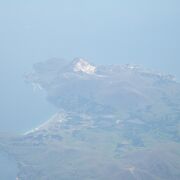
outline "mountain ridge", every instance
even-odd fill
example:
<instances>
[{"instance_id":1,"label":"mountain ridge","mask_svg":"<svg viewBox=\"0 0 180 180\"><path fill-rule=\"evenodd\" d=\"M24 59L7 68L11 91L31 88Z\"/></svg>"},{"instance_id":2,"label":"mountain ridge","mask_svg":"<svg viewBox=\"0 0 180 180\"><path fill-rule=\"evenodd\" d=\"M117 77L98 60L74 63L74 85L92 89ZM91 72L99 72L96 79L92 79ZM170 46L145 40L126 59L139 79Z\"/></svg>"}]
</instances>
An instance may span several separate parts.
<instances>
[{"instance_id":1,"label":"mountain ridge","mask_svg":"<svg viewBox=\"0 0 180 180\"><path fill-rule=\"evenodd\" d=\"M128 65L120 66L95 66L81 58L69 63L56 59L54 59L34 65L34 72L25 77L28 82L39 86L46 92L48 101L57 107L60 110L47 121L38 127L18 136L0 136L0 148L13 156L19 164L19 173L17 178L21 180L48 180L53 179L62 180L75 179L80 180L84 179L91 180L120 180L118 179L131 180L143 179L150 180L178 180L180 177L180 111L180 84L174 80L173 76L150 72L142 69L137 66ZM80 62L83 65L78 65L79 69L74 71L74 67Z\"/></svg>"}]
</instances>

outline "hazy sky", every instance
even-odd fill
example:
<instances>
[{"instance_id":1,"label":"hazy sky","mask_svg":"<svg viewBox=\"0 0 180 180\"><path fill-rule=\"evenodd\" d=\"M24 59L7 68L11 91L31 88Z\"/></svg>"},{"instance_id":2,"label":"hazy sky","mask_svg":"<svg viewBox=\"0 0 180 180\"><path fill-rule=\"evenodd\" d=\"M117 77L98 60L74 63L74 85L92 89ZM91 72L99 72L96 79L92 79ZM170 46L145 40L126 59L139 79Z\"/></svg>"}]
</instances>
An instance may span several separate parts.
<instances>
[{"instance_id":1,"label":"hazy sky","mask_svg":"<svg viewBox=\"0 0 180 180\"><path fill-rule=\"evenodd\" d=\"M22 131L31 127L46 119L48 115L53 113L55 109L47 104L43 97L33 93L29 87L23 81L22 74L30 70L33 63L55 57L62 57L67 59L71 59L79 56L84 57L95 63L101 64L124 63L134 63L165 72L174 74L180 79L180 11L180 0L128 0L124 1L118 0L33 0L29 1L19 0L0 0L0 80L1 84L0 93L0 108L0 121L1 125L0 130Z\"/></svg>"}]
</instances>

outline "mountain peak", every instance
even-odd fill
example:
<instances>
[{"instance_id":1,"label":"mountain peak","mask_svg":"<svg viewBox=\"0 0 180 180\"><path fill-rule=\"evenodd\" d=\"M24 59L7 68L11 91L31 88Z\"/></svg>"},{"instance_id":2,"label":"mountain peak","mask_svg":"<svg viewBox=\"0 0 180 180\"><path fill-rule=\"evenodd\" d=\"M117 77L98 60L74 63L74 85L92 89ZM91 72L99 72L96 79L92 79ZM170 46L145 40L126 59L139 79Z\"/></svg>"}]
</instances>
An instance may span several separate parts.
<instances>
[{"instance_id":1,"label":"mountain peak","mask_svg":"<svg viewBox=\"0 0 180 180\"><path fill-rule=\"evenodd\" d=\"M96 71L96 67L92 65L88 62L82 58L77 58L76 60L75 58L74 65L74 69L73 67L74 72L81 72L89 74L94 74Z\"/></svg>"}]
</instances>

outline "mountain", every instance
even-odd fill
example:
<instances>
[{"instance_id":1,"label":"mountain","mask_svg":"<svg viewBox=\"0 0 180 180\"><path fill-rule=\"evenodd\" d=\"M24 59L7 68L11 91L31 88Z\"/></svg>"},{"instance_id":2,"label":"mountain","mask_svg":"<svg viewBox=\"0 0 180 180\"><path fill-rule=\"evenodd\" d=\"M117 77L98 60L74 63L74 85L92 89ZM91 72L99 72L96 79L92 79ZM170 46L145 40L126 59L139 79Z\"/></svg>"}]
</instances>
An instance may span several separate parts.
<instances>
[{"instance_id":1,"label":"mountain","mask_svg":"<svg viewBox=\"0 0 180 180\"><path fill-rule=\"evenodd\" d=\"M35 87L46 92L48 101L56 106L60 110L43 124L21 135L0 135L0 149L13 157L18 162L19 168L18 180L108 180L180 180L180 85L172 75L166 75L142 68L136 65L113 65L105 66L92 64L82 58L77 58L71 62L59 59L53 59L40 63L34 65L34 71L25 76L26 81L30 83Z\"/></svg>"}]
</instances>

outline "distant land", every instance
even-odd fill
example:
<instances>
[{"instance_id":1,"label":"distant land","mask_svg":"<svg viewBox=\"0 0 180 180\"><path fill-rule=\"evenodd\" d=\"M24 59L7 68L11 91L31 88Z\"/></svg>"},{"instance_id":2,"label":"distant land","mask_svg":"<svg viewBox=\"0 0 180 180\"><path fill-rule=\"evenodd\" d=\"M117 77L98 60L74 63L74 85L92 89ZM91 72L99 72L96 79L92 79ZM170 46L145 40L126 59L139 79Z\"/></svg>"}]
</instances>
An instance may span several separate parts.
<instances>
[{"instance_id":1,"label":"distant land","mask_svg":"<svg viewBox=\"0 0 180 180\"><path fill-rule=\"evenodd\" d=\"M54 58L49 60L35 64L33 72L26 74L25 78L28 83L32 84L33 88L46 93L47 101L54 105L58 110L49 120L31 130L19 135L7 135L1 133L0 138L0 147L1 151L14 158L18 165L18 172L16 180L125 180L180 180L180 84L173 75L168 75L143 68L137 65L126 64L126 65L96 65L82 58L76 58L72 61Z\"/></svg>"}]
</instances>

